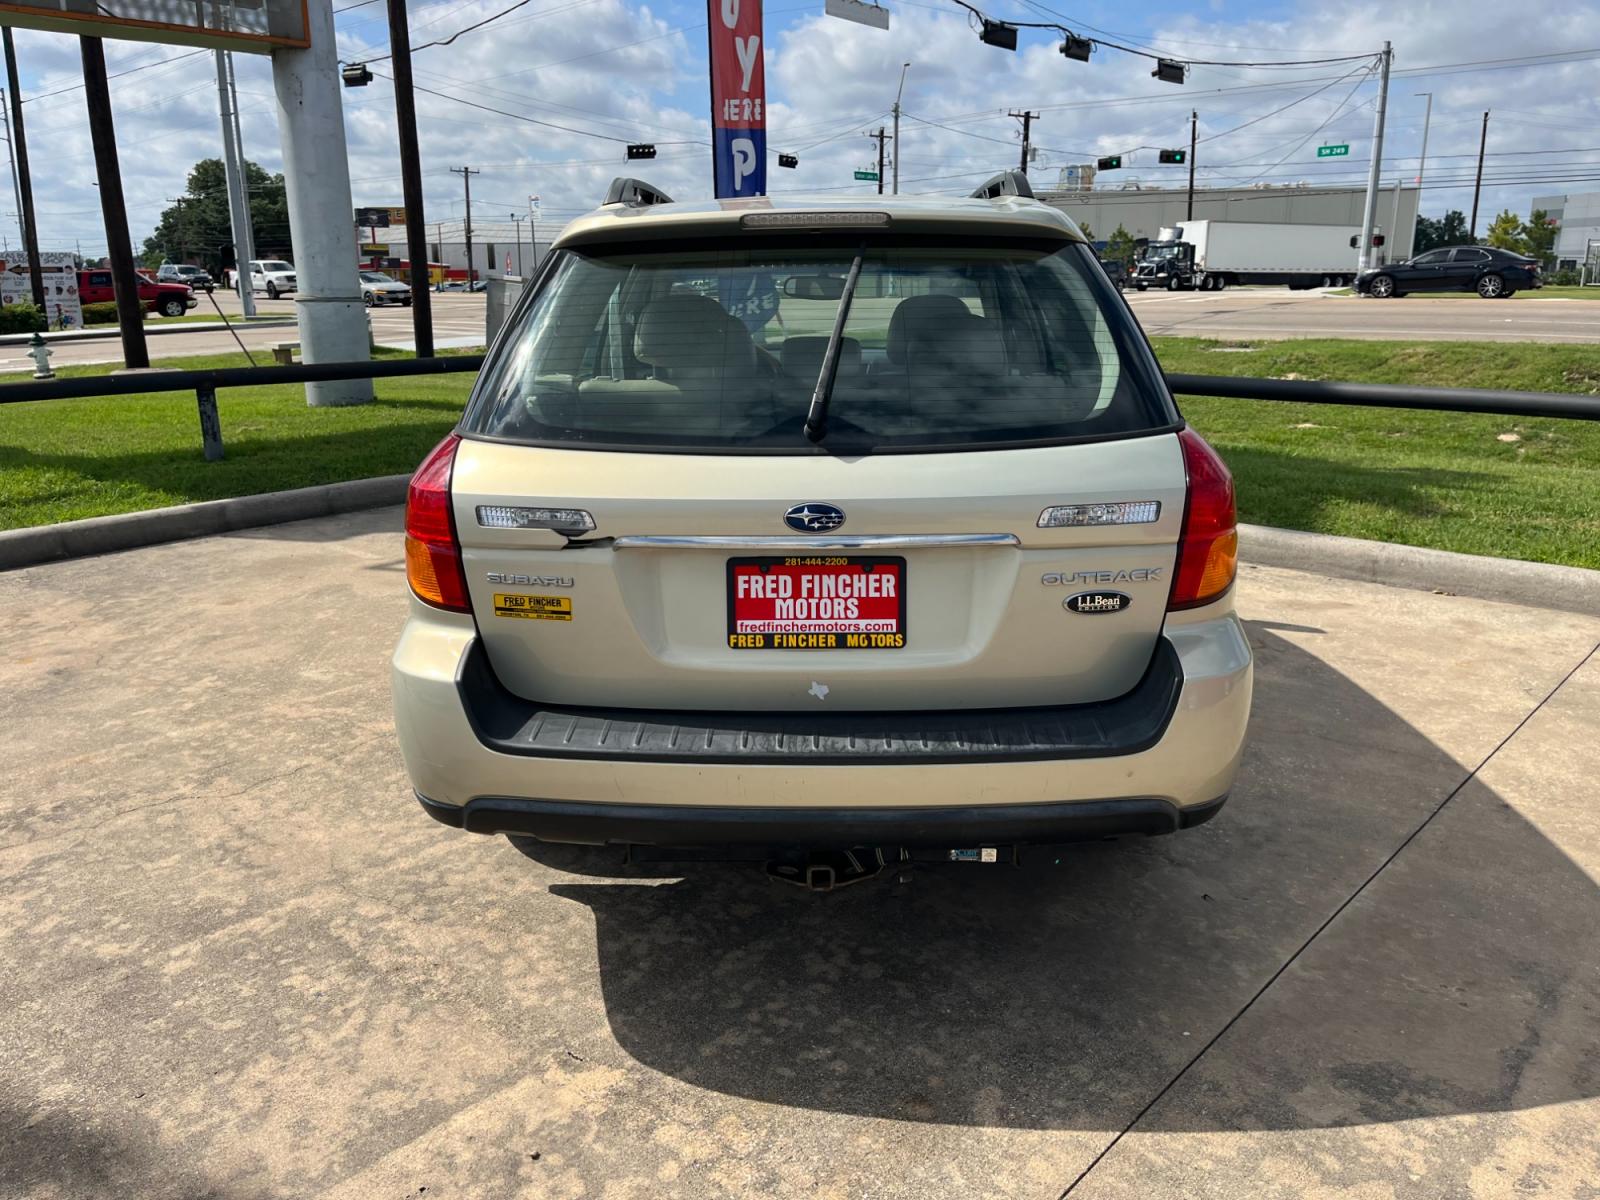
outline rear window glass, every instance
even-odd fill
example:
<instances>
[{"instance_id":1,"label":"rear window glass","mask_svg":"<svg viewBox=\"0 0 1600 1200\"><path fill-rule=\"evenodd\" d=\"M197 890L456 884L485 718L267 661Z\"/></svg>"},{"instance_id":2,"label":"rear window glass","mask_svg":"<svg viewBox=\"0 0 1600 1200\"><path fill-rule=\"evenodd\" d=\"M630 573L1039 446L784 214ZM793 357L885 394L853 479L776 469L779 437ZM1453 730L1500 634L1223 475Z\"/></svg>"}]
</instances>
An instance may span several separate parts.
<instances>
[{"instance_id":1,"label":"rear window glass","mask_svg":"<svg viewBox=\"0 0 1600 1200\"><path fill-rule=\"evenodd\" d=\"M462 428L481 436L543 444L581 443L619 447L806 452L804 421L821 376L855 256L862 264L844 323L828 405L826 447L859 451L1030 443L1126 435L1168 427L1175 420L1143 343L1085 247L1076 245L1004 246L885 244L820 247L563 252L502 337L480 380Z\"/></svg>"}]
</instances>

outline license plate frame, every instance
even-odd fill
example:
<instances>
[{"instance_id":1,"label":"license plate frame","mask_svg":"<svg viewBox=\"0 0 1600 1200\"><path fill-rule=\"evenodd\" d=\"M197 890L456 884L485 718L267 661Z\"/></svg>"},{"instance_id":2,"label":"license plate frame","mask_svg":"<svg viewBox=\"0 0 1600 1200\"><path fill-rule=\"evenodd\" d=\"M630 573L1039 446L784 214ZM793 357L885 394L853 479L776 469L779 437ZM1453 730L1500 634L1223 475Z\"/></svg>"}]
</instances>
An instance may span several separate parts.
<instances>
[{"instance_id":1,"label":"license plate frame","mask_svg":"<svg viewBox=\"0 0 1600 1200\"><path fill-rule=\"evenodd\" d=\"M726 585L727 647L733 651L876 650L903 649L908 643L907 614L907 564L904 556L876 555L791 554L738 556L726 559ZM880 572L894 579L892 605L883 604L889 597L856 596L870 615L855 618L811 617L780 619L754 611L770 604L777 610L773 597L738 596L738 580L752 569L769 577L774 567L794 579L793 592L801 591L801 575L869 575ZM740 630L740 621L817 627L784 631ZM872 629L822 628L831 625L877 625L893 619L893 630ZM892 617L882 615L885 608L892 609ZM798 599L835 599L815 596Z\"/></svg>"}]
</instances>

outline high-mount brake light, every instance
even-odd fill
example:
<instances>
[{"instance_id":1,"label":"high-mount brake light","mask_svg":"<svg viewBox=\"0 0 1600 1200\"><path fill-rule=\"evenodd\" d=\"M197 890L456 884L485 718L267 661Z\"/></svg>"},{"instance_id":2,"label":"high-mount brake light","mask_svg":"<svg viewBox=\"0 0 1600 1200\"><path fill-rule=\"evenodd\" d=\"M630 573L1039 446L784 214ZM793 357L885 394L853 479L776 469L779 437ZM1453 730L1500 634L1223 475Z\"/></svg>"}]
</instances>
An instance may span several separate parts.
<instances>
[{"instance_id":1,"label":"high-mount brake light","mask_svg":"<svg viewBox=\"0 0 1600 1200\"><path fill-rule=\"evenodd\" d=\"M451 433L433 449L414 474L408 488L405 516L406 573L409 585L418 598L434 607L457 612L471 612L460 548L453 519L450 490L455 456L461 437Z\"/></svg>"},{"instance_id":2,"label":"high-mount brake light","mask_svg":"<svg viewBox=\"0 0 1600 1200\"><path fill-rule=\"evenodd\" d=\"M1227 467L1213 449L1191 428L1178 433L1187 475L1187 501L1172 591L1168 602L1169 611L1199 607L1219 599L1234 582L1237 564L1236 506L1233 481Z\"/></svg>"},{"instance_id":3,"label":"high-mount brake light","mask_svg":"<svg viewBox=\"0 0 1600 1200\"><path fill-rule=\"evenodd\" d=\"M740 220L741 227L747 229L776 228L798 228L883 227L892 223L888 212L858 211L825 211L821 212L777 211L744 214Z\"/></svg>"}]
</instances>

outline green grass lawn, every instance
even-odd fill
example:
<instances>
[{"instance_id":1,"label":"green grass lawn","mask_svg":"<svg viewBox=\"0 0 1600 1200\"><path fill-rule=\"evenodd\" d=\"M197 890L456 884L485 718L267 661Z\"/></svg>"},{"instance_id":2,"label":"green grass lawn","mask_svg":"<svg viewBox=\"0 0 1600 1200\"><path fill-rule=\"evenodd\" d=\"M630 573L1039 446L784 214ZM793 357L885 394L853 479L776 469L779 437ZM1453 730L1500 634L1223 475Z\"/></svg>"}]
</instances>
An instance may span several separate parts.
<instances>
[{"instance_id":1,"label":"green grass lawn","mask_svg":"<svg viewBox=\"0 0 1600 1200\"><path fill-rule=\"evenodd\" d=\"M1600 423L1181 397L1184 414L1225 454L1236 477L1243 521L1456 550L1600 568ZM469 375L379 380L374 405L310 410L298 385L222 391L219 406L227 458L213 465L202 458L194 395L179 393L0 406L0 529L408 471L455 422L470 386ZM1600 393L1600 347L1299 340L1246 346L1196 339L1156 338L1162 366L1173 372ZM245 365L241 355L168 360L180 370ZM65 368L62 376L106 373L100 366Z\"/></svg>"},{"instance_id":2,"label":"green grass lawn","mask_svg":"<svg viewBox=\"0 0 1600 1200\"><path fill-rule=\"evenodd\" d=\"M471 385L471 374L377 380L374 404L341 408L308 408L301 385L226 389L217 394L226 458L210 464L203 457L194 392L53 401L0 406L0 528L11 528L410 471L456 421ZM249 365L241 354L167 360L156 364L190 371ZM107 366L62 368L60 377L107 373ZM0 386L28 376L0 376ZM379 357L405 357L398 352L379 352Z\"/></svg>"},{"instance_id":3,"label":"green grass lawn","mask_svg":"<svg viewBox=\"0 0 1600 1200\"><path fill-rule=\"evenodd\" d=\"M1183 413L1226 457L1235 476L1242 521L1460 551L1600 568L1600 423L1180 396ZM1155 346L1164 368L1173 372L1592 393L1600 392L1600 347L1443 343L1390 343L1328 340L1261 343L1243 353L1212 341L1157 337Z\"/></svg>"}]
</instances>

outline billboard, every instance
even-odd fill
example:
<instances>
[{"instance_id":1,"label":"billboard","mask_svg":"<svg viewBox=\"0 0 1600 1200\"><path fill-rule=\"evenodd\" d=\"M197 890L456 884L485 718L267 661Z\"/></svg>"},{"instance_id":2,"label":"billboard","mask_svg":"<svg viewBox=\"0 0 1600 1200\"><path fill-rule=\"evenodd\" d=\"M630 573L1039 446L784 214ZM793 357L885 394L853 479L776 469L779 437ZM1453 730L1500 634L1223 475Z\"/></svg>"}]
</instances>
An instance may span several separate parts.
<instances>
[{"instance_id":1,"label":"billboard","mask_svg":"<svg viewBox=\"0 0 1600 1200\"><path fill-rule=\"evenodd\" d=\"M766 148L762 0L708 0L708 18L713 140L714 193L717 198L762 196L766 194Z\"/></svg>"},{"instance_id":2,"label":"billboard","mask_svg":"<svg viewBox=\"0 0 1600 1200\"><path fill-rule=\"evenodd\" d=\"M279 47L304 48L309 46L307 0L0 0L0 24L54 32L264 53Z\"/></svg>"},{"instance_id":3,"label":"billboard","mask_svg":"<svg viewBox=\"0 0 1600 1200\"><path fill-rule=\"evenodd\" d=\"M46 318L50 329L78 329L83 325L75 254L71 252L46 252L39 254L46 301ZM13 259L0 258L0 306L22 303L32 304L32 274L25 259L19 254Z\"/></svg>"}]
</instances>

